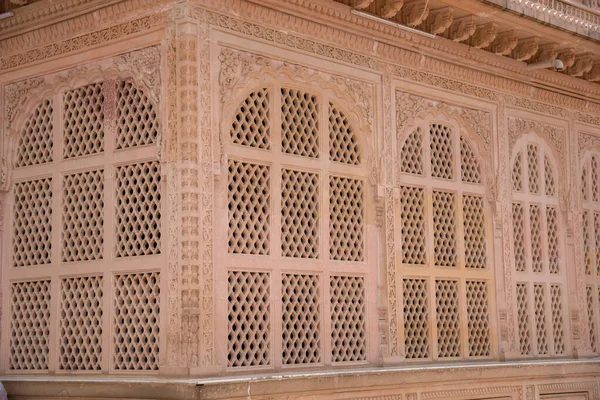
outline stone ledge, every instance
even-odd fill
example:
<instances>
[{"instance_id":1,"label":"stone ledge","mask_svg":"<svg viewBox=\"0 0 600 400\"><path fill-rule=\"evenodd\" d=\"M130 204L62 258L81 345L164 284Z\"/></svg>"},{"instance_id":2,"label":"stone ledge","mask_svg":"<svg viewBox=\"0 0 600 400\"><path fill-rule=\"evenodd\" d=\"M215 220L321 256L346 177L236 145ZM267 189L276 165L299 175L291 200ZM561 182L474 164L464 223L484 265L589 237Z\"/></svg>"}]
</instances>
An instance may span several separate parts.
<instances>
[{"instance_id":1,"label":"stone ledge","mask_svg":"<svg viewBox=\"0 0 600 400\"><path fill-rule=\"evenodd\" d=\"M399 392L417 388L430 390L451 387L469 387L520 386L537 380L544 384L557 384L595 380L596 385L600 384L600 358L585 360L543 360L514 362L458 363L388 367L375 367L330 371L312 371L232 376L201 379L174 379L160 376L152 377L125 375L5 375L0 377L11 398L58 398L62 397L95 398L204 399L249 398L248 396L290 396L312 394L307 398L315 398L326 393L341 392L361 392L366 389L370 392Z\"/></svg>"}]
</instances>

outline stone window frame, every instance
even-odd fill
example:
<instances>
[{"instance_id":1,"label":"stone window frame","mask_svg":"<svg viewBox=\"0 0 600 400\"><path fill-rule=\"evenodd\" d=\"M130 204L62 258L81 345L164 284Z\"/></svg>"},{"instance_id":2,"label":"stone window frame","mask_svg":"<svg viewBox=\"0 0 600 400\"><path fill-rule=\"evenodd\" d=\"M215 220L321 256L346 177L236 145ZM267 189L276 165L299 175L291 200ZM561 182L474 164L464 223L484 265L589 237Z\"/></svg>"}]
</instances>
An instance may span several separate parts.
<instances>
[{"instance_id":1,"label":"stone window frame","mask_svg":"<svg viewBox=\"0 0 600 400\"><path fill-rule=\"evenodd\" d=\"M524 271L519 271L513 258L513 295L516 300L517 285L522 285L526 288L529 344L529 350L526 354L521 350L519 357L530 358L569 357L569 352L571 340L570 325L567 317L568 307L568 295L569 291L566 257L566 233L564 229L564 218L560 203L561 184L557 159L552 149L544 139L535 132L530 132L521 136L513 145L510 157L511 189L511 205L520 204L523 212L523 227L525 259L526 266ZM542 252L542 272L534 272L532 267L531 244L530 209L531 204L539 207L541 219L540 224L540 237ZM552 304L551 293L552 287L557 285L561 288L564 353L555 354L555 340L552 322ZM548 207L555 209L557 221L558 250L559 254L558 261L559 273L550 273L548 251L547 214ZM535 297L534 290L539 286L543 287L545 313L544 318L548 352L540 355L536 328ZM539 193L530 193L528 156L527 152L529 145L538 147L538 167ZM555 186L553 195L547 195L545 187L545 160L549 160ZM513 179L515 161L520 155L520 163L521 179L520 190L514 190ZM515 300L515 321L517 349L520 343L519 328L519 306ZM515 239L514 234L511 244L515 258ZM513 226L513 216L511 212L511 220L507 222Z\"/></svg>"},{"instance_id":2,"label":"stone window frame","mask_svg":"<svg viewBox=\"0 0 600 400\"><path fill-rule=\"evenodd\" d=\"M404 362L413 363L462 360L487 360L498 358L495 313L496 308L494 283L495 275L493 266L494 248L492 225L492 210L486 196L486 170L470 132L463 123L443 112L432 111L426 114L406 127L396 127L404 130L404 137L397 142L398 154L401 154L403 145L413 132L420 129L423 136L421 157L422 173L402 172L401 168L397 168L395 204L396 211L394 224L398 229L396 242L398 279L398 293L403 293L404 279L424 279L427 283L429 323L429 357L412 359L406 357L403 295L399 299L398 323L399 351L404 357ZM402 227L400 190L402 186L420 188L425 191L425 229L426 265L409 265L402 262ZM435 290L436 280L458 280L459 306L460 357L438 357L438 335L436 323L436 299ZM457 267L434 266L434 253L433 249L434 233L432 211L432 191L450 192L456 194L455 207L457 213L456 242ZM488 335L490 347L489 356L469 356L469 347L466 291L468 281L486 282L488 287ZM463 195L474 195L483 199L485 221L486 269L465 268L463 201ZM431 177L431 156L429 136L429 129L432 124L446 125L451 128L454 162L452 179ZM472 152L479 162L481 183L462 182L460 145L461 137L468 143Z\"/></svg>"},{"instance_id":3,"label":"stone window frame","mask_svg":"<svg viewBox=\"0 0 600 400\"><path fill-rule=\"evenodd\" d=\"M117 144L118 119L116 108L117 100L117 85L121 82L132 83L137 90L144 92L145 85L126 74L112 73L105 76L83 77L42 89L42 93L36 93L42 101L49 100L53 103L52 128L51 136L53 140L52 160L32 165L19 166L12 169L11 184L7 197L6 209L11 210L4 219L4 231L9 233L10 243L3 257L4 291L8 294L13 284L23 282L50 281L50 315L48 343L50 351L46 369L30 370L18 370L23 373L98 374L158 375L161 362L166 356L166 340L165 317L167 288L165 267L167 263L167 213L166 186L159 158L160 134L150 143L118 149ZM131 274L152 274L160 276L158 283L162 289L158 297L163 306L159 314L158 359L155 367L150 370L120 370L115 368L113 343L115 311L114 282L116 277ZM160 209L160 252L156 254L117 257L115 248L116 210L116 172L119 167L158 161L159 191L161 196ZM61 286L66 279L101 277L102 284L101 319L102 335L101 339L102 355L100 370L70 370L61 368L59 350L61 302ZM63 180L66 175L96 171L103 171L104 185L104 206L103 219L104 229L102 258L93 260L63 261L62 248ZM52 232L50 241L52 246L50 263L13 267L13 216L15 183L51 178L52 204ZM63 127L64 115L63 100L67 92L80 89L92 85L101 85L104 95L104 144L103 151L75 157L63 157ZM2 307L8 311L3 315L2 328L3 337L10 337L10 295L5 295ZM10 368L10 340L5 340L1 350L5 370L11 374L18 371ZM17 137L11 151L13 160L17 159L19 141ZM160 106L152 104L156 113L156 121L160 121ZM25 122L39 104L37 103L26 112ZM16 129L19 136L24 128L24 124Z\"/></svg>"},{"instance_id":4,"label":"stone window frame","mask_svg":"<svg viewBox=\"0 0 600 400\"><path fill-rule=\"evenodd\" d=\"M597 231L595 222L596 216L600 219L600 152L597 148L584 153L580 163L580 180L578 184L581 192L581 209L582 237L581 250L583 264L582 271L584 282L586 315L583 316L588 319L588 330L587 334L590 341L591 350L596 354L600 353L600 242L600 235ZM586 229L589 236L590 258L590 274L587 273L586 237L585 237ZM594 192L592 162L593 157L597 160L597 167L595 171L597 182L595 195ZM586 222L586 212L589 216Z\"/></svg>"},{"instance_id":5,"label":"stone window frame","mask_svg":"<svg viewBox=\"0 0 600 400\"><path fill-rule=\"evenodd\" d=\"M273 370L305 368L320 368L332 365L365 365L374 361L369 347L373 326L370 308L372 303L369 265L373 265L376 250L374 236L368 234L374 227L373 188L369 180L367 145L366 138L345 100L332 91L316 83L302 84L287 79L275 78L248 85L232 100L222 117L223 152L227 161L232 160L268 166L270 170L270 235L269 254L232 254L228 252L228 229L225 223L216 234L216 246L219 256L217 262L227 274L235 271L269 273L270 293L270 362L265 365L241 366L235 367L227 366L227 322L220 325L223 338L221 345L223 362L228 372ZM319 287L321 363L282 365L282 305L281 294L282 278L284 274L313 274L317 276ZM319 199L320 219L318 259L282 257L281 252L281 181L283 168L317 174L319 179ZM364 296L365 356L363 360L338 362L332 362L330 291L330 278L335 276L357 277L363 279ZM329 243L329 177L356 179L363 183L363 259L359 261L330 260ZM319 105L319 148L318 159L281 152L281 88L303 91L315 95ZM246 98L265 89L270 93L269 109L271 118L269 148L254 147L234 142L230 135L231 122ZM330 160L329 145L329 123L328 119L330 102L345 113L351 124L361 152L359 165L354 165ZM227 166L221 180L226 186L218 185L216 191L223 201L216 211L215 220L228 220L227 189Z\"/></svg>"}]
</instances>

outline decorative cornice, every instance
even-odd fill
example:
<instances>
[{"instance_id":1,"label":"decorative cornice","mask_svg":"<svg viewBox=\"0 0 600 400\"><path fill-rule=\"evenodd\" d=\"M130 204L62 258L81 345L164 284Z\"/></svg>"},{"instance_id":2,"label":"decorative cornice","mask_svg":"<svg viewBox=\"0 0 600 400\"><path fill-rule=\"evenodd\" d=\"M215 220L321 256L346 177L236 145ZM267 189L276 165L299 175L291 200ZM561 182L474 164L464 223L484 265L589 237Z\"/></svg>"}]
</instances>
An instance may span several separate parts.
<instances>
[{"instance_id":1,"label":"decorative cornice","mask_svg":"<svg viewBox=\"0 0 600 400\"><path fill-rule=\"evenodd\" d=\"M49 59L64 54L101 44L134 34L149 30L157 26L166 24L167 18L166 13L158 13L135 20L130 21L82 36L75 37L61 42L47 45L40 48L30 50L20 54L17 54L0 59L0 71L3 71L24 66L36 62Z\"/></svg>"},{"instance_id":2,"label":"decorative cornice","mask_svg":"<svg viewBox=\"0 0 600 400\"><path fill-rule=\"evenodd\" d=\"M463 389L449 390L426 392L422 393L420 398L424 400L427 399L434 399L441 398L445 399L459 397L468 397L486 395L508 394L506 395L515 394L522 396L522 386L502 386L500 387L489 387L483 388Z\"/></svg>"}]
</instances>

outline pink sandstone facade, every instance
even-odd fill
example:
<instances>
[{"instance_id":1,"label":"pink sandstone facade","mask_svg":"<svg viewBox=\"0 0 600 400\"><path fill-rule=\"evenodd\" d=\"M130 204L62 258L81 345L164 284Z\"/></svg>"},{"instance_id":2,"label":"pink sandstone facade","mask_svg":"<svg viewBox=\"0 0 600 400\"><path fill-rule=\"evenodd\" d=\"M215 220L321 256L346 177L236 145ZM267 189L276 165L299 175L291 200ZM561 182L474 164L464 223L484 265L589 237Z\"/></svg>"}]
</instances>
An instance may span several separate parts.
<instances>
[{"instance_id":1,"label":"pink sandstone facade","mask_svg":"<svg viewBox=\"0 0 600 400\"><path fill-rule=\"evenodd\" d=\"M0 379L13 399L357 399L382 400L471 399L600 399L600 4L595 0L46 0L2 0L0 8L0 138Z\"/></svg>"}]
</instances>

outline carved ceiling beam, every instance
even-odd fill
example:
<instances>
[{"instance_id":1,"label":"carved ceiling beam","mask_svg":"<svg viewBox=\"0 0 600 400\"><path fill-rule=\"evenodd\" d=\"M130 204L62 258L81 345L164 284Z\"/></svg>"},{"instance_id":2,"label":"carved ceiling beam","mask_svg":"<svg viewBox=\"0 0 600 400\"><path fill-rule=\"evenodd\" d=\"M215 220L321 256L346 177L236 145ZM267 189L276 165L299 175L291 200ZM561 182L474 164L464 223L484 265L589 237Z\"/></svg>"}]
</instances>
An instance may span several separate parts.
<instances>
[{"instance_id":1,"label":"carved ceiling beam","mask_svg":"<svg viewBox=\"0 0 600 400\"><path fill-rule=\"evenodd\" d=\"M594 82L600 82L600 64L595 64L588 73L583 74L583 78L589 81Z\"/></svg>"},{"instance_id":2,"label":"carved ceiling beam","mask_svg":"<svg viewBox=\"0 0 600 400\"><path fill-rule=\"evenodd\" d=\"M381 16L384 18L391 18L397 15L400 11L404 5L404 0L386 0L382 8L381 12Z\"/></svg>"},{"instance_id":3,"label":"carved ceiling beam","mask_svg":"<svg viewBox=\"0 0 600 400\"><path fill-rule=\"evenodd\" d=\"M369 7L374 0L355 0L353 3L353 7L357 9L365 9Z\"/></svg>"},{"instance_id":4,"label":"carved ceiling beam","mask_svg":"<svg viewBox=\"0 0 600 400\"><path fill-rule=\"evenodd\" d=\"M471 38L469 45L476 48L483 48L487 47L494 41L497 36L498 32L498 24L491 22L479 26Z\"/></svg>"},{"instance_id":5,"label":"carved ceiling beam","mask_svg":"<svg viewBox=\"0 0 600 400\"><path fill-rule=\"evenodd\" d=\"M453 9L449 7L436 10L430 12L428 18L423 22L419 28L424 31L428 32L432 34L438 35L443 33L449 28L453 21Z\"/></svg>"},{"instance_id":6,"label":"carved ceiling beam","mask_svg":"<svg viewBox=\"0 0 600 400\"><path fill-rule=\"evenodd\" d=\"M537 52L529 61L534 63L537 62L545 62L552 61L556 59L558 55L558 50L557 52L556 44L546 44L548 45L539 46Z\"/></svg>"},{"instance_id":7,"label":"carved ceiling beam","mask_svg":"<svg viewBox=\"0 0 600 400\"><path fill-rule=\"evenodd\" d=\"M593 61L590 55L577 56L572 67L567 68L567 74L571 76L578 77L582 76L586 73L590 72L593 66Z\"/></svg>"},{"instance_id":8,"label":"carved ceiling beam","mask_svg":"<svg viewBox=\"0 0 600 400\"><path fill-rule=\"evenodd\" d=\"M428 17L429 13L429 1L417 1L406 4L401 11L401 22L406 25L411 27L415 27L420 24Z\"/></svg>"},{"instance_id":9,"label":"carved ceiling beam","mask_svg":"<svg viewBox=\"0 0 600 400\"><path fill-rule=\"evenodd\" d=\"M529 38L520 40L519 42L511 54L511 57L519 61L524 61L528 60L537 53L539 46L539 37L531 37Z\"/></svg>"},{"instance_id":10,"label":"carved ceiling beam","mask_svg":"<svg viewBox=\"0 0 600 400\"><path fill-rule=\"evenodd\" d=\"M475 19L475 15L470 15L465 17L454 20L446 33L448 39L458 42L463 42L470 38L475 32L476 28Z\"/></svg>"},{"instance_id":11,"label":"carved ceiling beam","mask_svg":"<svg viewBox=\"0 0 600 400\"><path fill-rule=\"evenodd\" d=\"M488 47L486 50L498 55L509 55L513 49L517 46L518 42L518 31L515 29L511 30L500 33Z\"/></svg>"},{"instance_id":12,"label":"carved ceiling beam","mask_svg":"<svg viewBox=\"0 0 600 400\"><path fill-rule=\"evenodd\" d=\"M575 54L573 49L566 49L559 52L557 58L563 62L565 68L567 68L573 66L575 59Z\"/></svg>"}]
</instances>

